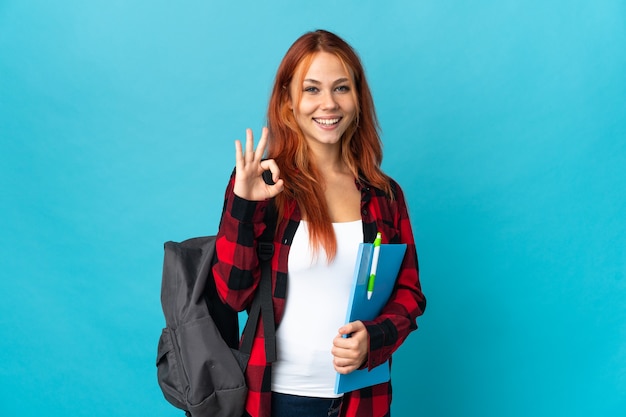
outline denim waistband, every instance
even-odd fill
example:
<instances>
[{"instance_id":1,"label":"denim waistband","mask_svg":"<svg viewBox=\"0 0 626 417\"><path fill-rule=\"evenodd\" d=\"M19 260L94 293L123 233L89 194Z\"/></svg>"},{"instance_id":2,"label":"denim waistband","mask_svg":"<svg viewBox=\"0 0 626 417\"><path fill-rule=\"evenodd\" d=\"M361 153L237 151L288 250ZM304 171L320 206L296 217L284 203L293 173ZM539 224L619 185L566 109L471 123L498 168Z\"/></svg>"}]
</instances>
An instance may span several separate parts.
<instances>
[{"instance_id":1,"label":"denim waistband","mask_svg":"<svg viewBox=\"0 0 626 417\"><path fill-rule=\"evenodd\" d=\"M339 410L342 402L342 398L326 398L299 396L295 395L272 392L272 417L333 417L338 416Z\"/></svg>"}]
</instances>

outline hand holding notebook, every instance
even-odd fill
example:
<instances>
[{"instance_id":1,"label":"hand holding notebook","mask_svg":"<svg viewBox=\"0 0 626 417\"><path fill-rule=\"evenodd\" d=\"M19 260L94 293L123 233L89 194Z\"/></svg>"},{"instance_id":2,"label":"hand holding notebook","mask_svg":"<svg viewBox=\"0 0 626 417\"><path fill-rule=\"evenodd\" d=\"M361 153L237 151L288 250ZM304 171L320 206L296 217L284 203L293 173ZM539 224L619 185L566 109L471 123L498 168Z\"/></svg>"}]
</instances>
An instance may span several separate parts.
<instances>
[{"instance_id":1,"label":"hand holding notebook","mask_svg":"<svg viewBox=\"0 0 626 417\"><path fill-rule=\"evenodd\" d=\"M374 255L374 244L368 243L361 243L358 251L353 280L353 285L346 316L346 323L350 323L356 320L373 320L379 315L391 295L401 265L406 251L406 244L380 244L377 250L379 251L375 276L375 284L371 292L371 298L368 299L368 288ZM335 388L335 393L339 394L390 380L389 365L386 361L385 363L371 370L365 369L354 371L348 374L337 374Z\"/></svg>"}]
</instances>

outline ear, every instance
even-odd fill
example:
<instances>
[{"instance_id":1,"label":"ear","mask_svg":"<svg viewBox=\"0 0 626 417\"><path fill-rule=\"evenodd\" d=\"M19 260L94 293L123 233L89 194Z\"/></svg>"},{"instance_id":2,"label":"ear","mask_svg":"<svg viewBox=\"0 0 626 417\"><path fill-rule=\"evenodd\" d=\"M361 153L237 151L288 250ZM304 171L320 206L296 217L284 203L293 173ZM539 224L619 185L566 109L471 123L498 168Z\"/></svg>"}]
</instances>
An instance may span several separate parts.
<instances>
[{"instance_id":1,"label":"ear","mask_svg":"<svg viewBox=\"0 0 626 417\"><path fill-rule=\"evenodd\" d=\"M284 103L285 101L287 105L289 109L289 110L293 111L294 106L293 101L292 95L290 89L291 88L287 85L283 85L282 87L284 94Z\"/></svg>"}]
</instances>

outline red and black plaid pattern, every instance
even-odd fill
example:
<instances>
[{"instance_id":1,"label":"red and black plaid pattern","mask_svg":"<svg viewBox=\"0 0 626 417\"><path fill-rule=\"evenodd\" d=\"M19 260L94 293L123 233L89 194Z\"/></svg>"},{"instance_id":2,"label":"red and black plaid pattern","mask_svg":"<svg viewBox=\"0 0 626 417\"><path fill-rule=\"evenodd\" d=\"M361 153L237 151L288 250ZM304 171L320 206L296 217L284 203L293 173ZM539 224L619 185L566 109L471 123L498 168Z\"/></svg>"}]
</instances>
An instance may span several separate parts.
<instances>
[{"instance_id":1,"label":"red and black plaid pattern","mask_svg":"<svg viewBox=\"0 0 626 417\"><path fill-rule=\"evenodd\" d=\"M377 231L381 231L383 243L407 243L407 251L393 293L381 314L376 320L364 322L369 334L369 356L365 366L372 368L390 359L392 354L402 343L411 331L417 329L416 318L424 312L426 301L419 282L418 263L413 234L403 193L400 187L394 182L395 198L391 199L380 190L362 181L355 183L361 192L361 209L363 224L364 242L373 242ZM260 279L260 272L256 249L257 240L265 230L264 215L270 201L252 202L240 198L233 194L234 175L226 188L224 208L216 242L217 262L213 268L217 289L224 301L237 311L242 311L250 305ZM280 322L284 312L288 273L287 269L289 249L301 218L301 213L296 202L292 200L284 212L274 236L275 251L272 261L272 291L276 324ZM270 417L271 393L271 365L266 362L263 325L259 322L246 375L249 390L246 407L246 417ZM383 417L389 414L391 399L391 383L385 383L345 394L340 415L355 417Z\"/></svg>"}]
</instances>

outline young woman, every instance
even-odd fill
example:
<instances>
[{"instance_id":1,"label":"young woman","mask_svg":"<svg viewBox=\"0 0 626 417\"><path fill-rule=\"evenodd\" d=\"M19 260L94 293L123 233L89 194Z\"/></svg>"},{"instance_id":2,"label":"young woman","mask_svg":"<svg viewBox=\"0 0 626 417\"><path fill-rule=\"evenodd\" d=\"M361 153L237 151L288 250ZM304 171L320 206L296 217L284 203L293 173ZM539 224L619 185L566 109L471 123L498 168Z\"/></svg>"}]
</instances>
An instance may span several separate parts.
<instances>
[{"instance_id":1,"label":"young woman","mask_svg":"<svg viewBox=\"0 0 626 417\"><path fill-rule=\"evenodd\" d=\"M381 417L390 415L391 385L385 383L338 396L333 393L336 373L346 373L383 364L417 326L416 318L423 313L426 303L420 287L415 244L404 195L398 184L381 171L382 152L374 106L361 62L352 48L335 34L319 30L302 35L290 48L278 68L268 110L268 128L264 128L255 150L251 129L246 130L245 147L236 140L236 169L228 184L216 248L218 260L214 268L218 291L225 301L238 312L250 306L260 279L256 249L258 237L266 230L265 212L269 205L274 205L277 215L272 263L272 293L277 333L277 362L266 363L262 324L257 334L246 373L249 390L245 416L260 417L289 417L338 416ZM382 232L382 243L407 243L407 250L392 295L379 317L372 321L344 323L359 242L373 242L377 232ZM271 171L272 181L264 182L264 171Z\"/></svg>"}]
</instances>

